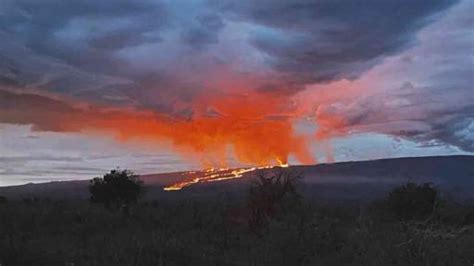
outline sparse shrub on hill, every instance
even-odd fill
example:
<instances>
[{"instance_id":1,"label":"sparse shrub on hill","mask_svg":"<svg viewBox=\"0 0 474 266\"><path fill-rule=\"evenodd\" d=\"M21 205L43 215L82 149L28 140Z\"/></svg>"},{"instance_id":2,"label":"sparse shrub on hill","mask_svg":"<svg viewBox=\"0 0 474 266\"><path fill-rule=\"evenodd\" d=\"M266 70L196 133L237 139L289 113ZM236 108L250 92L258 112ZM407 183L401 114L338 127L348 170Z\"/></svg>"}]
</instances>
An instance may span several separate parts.
<instances>
[{"instance_id":1,"label":"sparse shrub on hill","mask_svg":"<svg viewBox=\"0 0 474 266\"><path fill-rule=\"evenodd\" d=\"M128 205L137 201L143 192L143 183L139 180L138 175L136 175L132 172L128 170L115 169L104 175L103 178L97 177L91 180L89 187L89 190L91 194L91 201L97 203L101 203L110 208L120 207L124 206L128 208Z\"/></svg>"},{"instance_id":2,"label":"sparse shrub on hill","mask_svg":"<svg viewBox=\"0 0 474 266\"><path fill-rule=\"evenodd\" d=\"M464 205L457 202L445 200L440 200L442 201L437 202L436 207L431 220L447 225L451 225L461 227L474 224L474 206L470 205Z\"/></svg>"},{"instance_id":3,"label":"sparse shrub on hill","mask_svg":"<svg viewBox=\"0 0 474 266\"><path fill-rule=\"evenodd\" d=\"M280 171L267 176L262 172L259 173L256 180L250 190L247 199L247 205L250 211L249 222L251 229L257 231L267 223L269 219L273 217L280 212L286 209L291 209L293 205L297 202L300 197L296 190L296 183L300 176L296 174L286 171Z\"/></svg>"},{"instance_id":4,"label":"sparse shrub on hill","mask_svg":"<svg viewBox=\"0 0 474 266\"><path fill-rule=\"evenodd\" d=\"M418 219L425 219L433 213L437 199L438 194L435 188L433 188L431 183L427 183L420 185L410 182L402 186L396 188L392 190L388 197L388 205L398 218L407 220Z\"/></svg>"}]
</instances>

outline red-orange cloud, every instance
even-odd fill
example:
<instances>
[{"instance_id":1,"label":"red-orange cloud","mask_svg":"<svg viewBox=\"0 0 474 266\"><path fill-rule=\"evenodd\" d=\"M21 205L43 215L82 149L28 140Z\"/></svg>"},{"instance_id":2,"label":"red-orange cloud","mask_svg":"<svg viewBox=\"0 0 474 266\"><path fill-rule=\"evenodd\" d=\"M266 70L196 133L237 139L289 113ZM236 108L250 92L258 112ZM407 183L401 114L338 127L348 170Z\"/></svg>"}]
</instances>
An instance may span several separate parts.
<instances>
[{"instance_id":1,"label":"red-orange cloud","mask_svg":"<svg viewBox=\"0 0 474 266\"><path fill-rule=\"evenodd\" d=\"M148 110L120 109L104 106L71 103L31 94L20 94L2 91L0 122L24 124L32 124L36 130L112 134L122 141L132 139L150 143L170 142L182 155L201 157L204 164L218 166L226 165L226 155L230 148L237 160L243 163L257 165L276 164L280 161L285 163L291 154L302 163L313 163L314 159L309 150L309 136L296 134L293 124L295 112L288 102L288 96L283 93L249 92L237 94L218 94L198 97L190 107L193 111L193 116L186 118L179 118Z\"/></svg>"}]
</instances>

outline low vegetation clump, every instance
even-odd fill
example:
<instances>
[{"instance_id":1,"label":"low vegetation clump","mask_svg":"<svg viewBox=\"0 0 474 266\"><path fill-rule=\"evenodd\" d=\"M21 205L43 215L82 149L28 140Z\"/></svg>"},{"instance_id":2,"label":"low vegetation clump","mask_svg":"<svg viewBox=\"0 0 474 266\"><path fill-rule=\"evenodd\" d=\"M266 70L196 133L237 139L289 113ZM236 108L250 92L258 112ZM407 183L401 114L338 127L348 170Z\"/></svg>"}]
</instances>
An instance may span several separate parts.
<instances>
[{"instance_id":1,"label":"low vegetation clump","mask_svg":"<svg viewBox=\"0 0 474 266\"><path fill-rule=\"evenodd\" d=\"M301 197L296 190L296 182L299 177L288 172L281 171L273 175L267 176L261 172L257 175L257 179L251 187L247 199L247 205L249 213L248 222L253 231L258 231L268 224L268 222L278 214L295 206Z\"/></svg>"},{"instance_id":2,"label":"low vegetation clump","mask_svg":"<svg viewBox=\"0 0 474 266\"><path fill-rule=\"evenodd\" d=\"M91 195L91 201L95 203L101 203L110 208L115 208L125 206L127 206L132 203L136 203L143 191L143 184L133 172L126 170L115 169L104 175L102 178L98 177L92 179L89 188Z\"/></svg>"},{"instance_id":3,"label":"low vegetation clump","mask_svg":"<svg viewBox=\"0 0 474 266\"><path fill-rule=\"evenodd\" d=\"M336 205L325 205L309 201L299 194L295 176L290 173L279 173L269 176L262 176L253 184L245 198L233 198L223 197L180 200L138 201L127 218L119 213L107 211L100 205L84 201L57 202L40 200L28 203L11 201L0 206L0 264L7 265L276 265L472 265L474 261L474 207L455 203L441 199L434 187L415 184L407 184L392 191L385 200L362 206ZM110 197L121 202L135 202L137 198ZM121 175L121 172L111 172L112 176ZM104 185L103 181L92 183Z\"/></svg>"},{"instance_id":4,"label":"low vegetation clump","mask_svg":"<svg viewBox=\"0 0 474 266\"><path fill-rule=\"evenodd\" d=\"M425 219L432 214L435 208L437 197L437 192L429 182L421 185L411 182L410 182L402 186L396 188L389 194L388 201L389 206L398 217L406 220L421 219Z\"/></svg>"}]
</instances>

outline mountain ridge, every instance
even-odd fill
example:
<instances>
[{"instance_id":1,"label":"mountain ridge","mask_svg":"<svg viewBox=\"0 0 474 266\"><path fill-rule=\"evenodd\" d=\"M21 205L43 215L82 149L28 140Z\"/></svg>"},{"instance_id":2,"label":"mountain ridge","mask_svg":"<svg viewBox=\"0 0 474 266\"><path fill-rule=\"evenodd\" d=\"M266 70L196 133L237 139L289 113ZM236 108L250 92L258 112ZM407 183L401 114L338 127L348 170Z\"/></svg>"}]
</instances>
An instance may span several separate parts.
<instances>
[{"instance_id":1,"label":"mountain ridge","mask_svg":"<svg viewBox=\"0 0 474 266\"><path fill-rule=\"evenodd\" d=\"M474 156L468 155L451 155L446 156L405 157L358 161L352 161L311 165L296 165L285 168L285 171L292 171L303 176L301 180L303 192L312 197L316 196L329 199L337 198L362 199L372 195L376 196L385 193L395 186L410 181L420 183L433 183L447 194L454 194L454 198L467 199L474 199ZM246 190L255 173L244 174L243 178L214 182L193 185L177 192L163 192L163 187L190 177L190 172L173 172L171 173L147 174L140 176L148 190L147 198L167 198L196 197L224 193L222 191L240 193ZM0 187L0 194L12 199L31 198L84 199L88 198L88 180L76 180L72 181L53 181L53 182Z\"/></svg>"}]
</instances>

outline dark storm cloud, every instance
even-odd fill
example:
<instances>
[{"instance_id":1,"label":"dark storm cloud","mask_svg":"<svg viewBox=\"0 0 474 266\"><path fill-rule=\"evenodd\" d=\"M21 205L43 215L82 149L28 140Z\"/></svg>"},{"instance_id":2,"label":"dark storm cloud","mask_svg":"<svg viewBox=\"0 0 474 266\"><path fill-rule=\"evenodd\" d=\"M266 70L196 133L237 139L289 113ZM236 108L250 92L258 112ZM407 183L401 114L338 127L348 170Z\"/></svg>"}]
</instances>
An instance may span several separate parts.
<instances>
[{"instance_id":1,"label":"dark storm cloud","mask_svg":"<svg viewBox=\"0 0 474 266\"><path fill-rule=\"evenodd\" d=\"M427 133L424 139L439 140L443 143L448 143L452 145L460 148L466 151L474 152L474 108L473 106L465 108L459 112L466 115L458 116L459 115L452 116L446 121L441 120L436 122L434 126L432 131L428 132Z\"/></svg>"},{"instance_id":2,"label":"dark storm cloud","mask_svg":"<svg viewBox=\"0 0 474 266\"><path fill-rule=\"evenodd\" d=\"M111 55L114 50L120 49L145 43L160 42L159 30L166 24L167 16L166 11L161 4L150 1L104 1L84 0L62 1L58 0L40 1L29 0L7 1L0 3L0 27L0 32L4 32L9 38L16 40L39 55L49 57L60 60L74 67L85 71L112 75L123 74L122 67L127 63Z\"/></svg>"},{"instance_id":3,"label":"dark storm cloud","mask_svg":"<svg viewBox=\"0 0 474 266\"><path fill-rule=\"evenodd\" d=\"M169 102L161 101L162 95L172 99L189 99L188 87L199 87L188 85L183 77L172 76L164 69L159 70L150 68L142 63L140 58L136 59L135 51L146 45L155 46L166 40L173 43L167 47L176 47L182 44L201 51L209 44L218 43L218 32L225 24L219 15L200 6L196 6L198 10L191 14L180 14L175 12L188 3L162 3L155 1L44 1L12 0L0 2L0 37L3 41L0 45L0 85L10 87L43 89L49 91L94 101L133 105L141 105L164 111L172 109ZM160 56L166 56L168 52L165 48L158 47L151 51L151 57L156 57L156 65L163 66L170 63L161 61ZM168 36L163 38L162 31L171 31L180 33L181 38L176 40ZM155 102L148 102L154 98ZM141 70L136 69L137 64Z\"/></svg>"},{"instance_id":4,"label":"dark storm cloud","mask_svg":"<svg viewBox=\"0 0 474 266\"><path fill-rule=\"evenodd\" d=\"M146 108L181 116L192 117L192 110L184 108L175 111L175 106L191 102L199 91L212 92L204 84L211 74L247 55L255 60L240 67L246 71L255 67L271 74L258 76L254 89L267 94L273 91L285 92L289 97L311 83L327 83L341 79L356 79L389 56L400 53L417 44L417 34L426 26L446 13L457 1L446 0L436 1L334 1L284 0L238 1L116 1L76 0L68 1L0 0L0 86L15 90L43 90L86 100ZM446 46L435 51L421 52L421 56L433 55L446 61L418 66L419 71L433 72L429 86L413 86L407 89L411 94L388 96L390 100L400 100L399 105L384 100L387 94L366 98L361 95L351 107L342 108L350 126L370 127L371 131L411 137L425 141L435 139L458 146L466 150L474 150L472 138L474 123L472 104L465 101L472 92L472 63L462 63L469 49L464 41L460 46ZM26 95L15 95L0 91L0 107L31 110L35 113L49 114L56 112L65 114L77 111L57 100ZM2 122L40 125L43 130L56 130L54 122L46 115L9 117L0 115ZM455 29L464 29L472 26L472 19L453 24ZM418 54L403 57L406 64L416 64ZM447 70L442 72L431 71L431 65L444 65ZM455 39L466 34L437 38L433 42ZM235 52L237 57L228 59L226 52ZM455 34L455 30L448 29L445 34ZM407 97L411 103L402 104Z\"/></svg>"},{"instance_id":5,"label":"dark storm cloud","mask_svg":"<svg viewBox=\"0 0 474 266\"><path fill-rule=\"evenodd\" d=\"M147 38L141 35L139 35L134 32L123 30L117 30L100 36L94 37L90 39L89 44L93 47L99 49L111 50L120 49L127 47L141 44L147 41ZM155 41L159 41L161 39L156 37Z\"/></svg>"},{"instance_id":6,"label":"dark storm cloud","mask_svg":"<svg viewBox=\"0 0 474 266\"><path fill-rule=\"evenodd\" d=\"M48 91L95 101L105 101L114 102L110 99L126 98L126 94L123 93L124 87L128 89L133 86L133 81L117 76L112 76L81 69L73 65L69 64L58 58L39 53L29 48L22 42L16 39L9 34L0 31L0 66L0 87L21 90L27 90L31 89Z\"/></svg>"},{"instance_id":7,"label":"dark storm cloud","mask_svg":"<svg viewBox=\"0 0 474 266\"><path fill-rule=\"evenodd\" d=\"M183 30L181 38L183 42L190 46L194 48L199 49L209 44L218 43L218 34L220 29L224 26L224 22L222 20L219 15L213 14L204 14L196 17L195 20L197 21L192 28Z\"/></svg>"},{"instance_id":8,"label":"dark storm cloud","mask_svg":"<svg viewBox=\"0 0 474 266\"><path fill-rule=\"evenodd\" d=\"M58 50L59 45L54 43L55 34L70 23L84 19L90 20L90 23L84 22L83 27L92 32L100 32L104 26L112 26L105 23L109 19L131 19L133 22L121 28L120 32L104 32L104 37L119 34L128 37L124 39L116 38L111 38L117 47L123 46L133 38L146 40L142 34L150 30L158 29L165 23L166 13L161 5L148 1L124 1L126 0L112 1L77 0L69 1L52 0L46 1L22 0L7 0L2 2L1 6L4 11L0 17L0 28L24 40L27 45L32 48L43 52L65 56L73 56L74 52ZM78 30L82 30L72 28L71 31ZM78 47L68 47L69 49ZM70 32L73 34L78 32Z\"/></svg>"},{"instance_id":9,"label":"dark storm cloud","mask_svg":"<svg viewBox=\"0 0 474 266\"><path fill-rule=\"evenodd\" d=\"M319 116L342 117L346 123L337 129L346 132L377 132L414 140L423 145L451 145L468 152L474 152L474 97L473 86L474 68L472 39L474 26L472 18L474 7L468 0L455 5L446 12L433 16L428 19L434 21L416 33L416 44L391 56L368 74L364 86L373 89L356 95L350 94L341 101L325 104L318 108ZM336 41L334 46L339 47ZM331 87L328 83L329 92Z\"/></svg>"},{"instance_id":10,"label":"dark storm cloud","mask_svg":"<svg viewBox=\"0 0 474 266\"><path fill-rule=\"evenodd\" d=\"M216 1L216 5L233 20L249 21L265 27L256 31L251 38L253 45L269 56L269 63L276 69L298 82L306 83L311 82L323 82L343 78L353 79L357 77L364 71L373 66L385 56L392 54L401 50L412 43L417 30L430 21L430 16L439 11L451 5L455 1L369 1L365 0L357 1L310 1L306 0L288 1L281 1L266 0L262 1L236 1L226 2Z\"/></svg>"},{"instance_id":11,"label":"dark storm cloud","mask_svg":"<svg viewBox=\"0 0 474 266\"><path fill-rule=\"evenodd\" d=\"M343 78L355 78L387 55L395 53L410 44L417 30L429 20L429 16L447 7L453 1L416 1L412 2L396 1L238 1L197 2L189 3L184 2L168 3L152 1L58 1L11 0L1 2L0 28L9 38L13 37L28 48L42 56L56 58L84 71L124 77L140 82L129 61L115 55L115 51L127 48L133 48L147 43L155 44L171 38L162 34L168 30L178 31L181 37L175 41L177 46L179 41L195 49L198 54L209 44L218 44L220 31L225 25L225 21L249 22L252 26L248 41L267 56L267 64L281 75L282 84L274 87L286 87L302 88L291 83L304 84L311 82L323 82ZM2 83L14 84L23 82L2 76ZM151 75L163 75L155 70L149 70ZM166 54L166 50L156 50L160 54ZM78 84L77 78L68 82ZM180 90L178 85L174 93L179 94ZM149 88L133 88L140 90Z\"/></svg>"}]
</instances>

